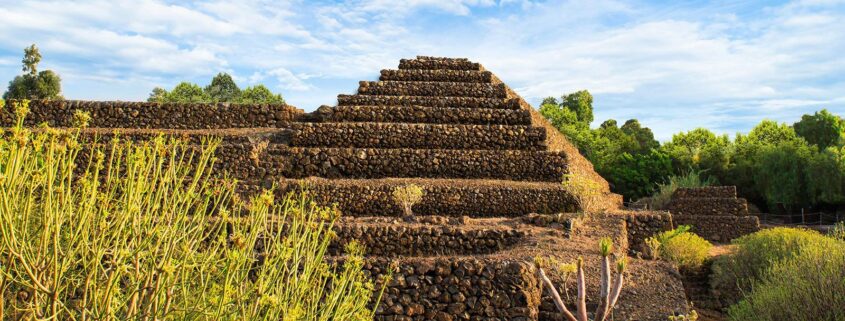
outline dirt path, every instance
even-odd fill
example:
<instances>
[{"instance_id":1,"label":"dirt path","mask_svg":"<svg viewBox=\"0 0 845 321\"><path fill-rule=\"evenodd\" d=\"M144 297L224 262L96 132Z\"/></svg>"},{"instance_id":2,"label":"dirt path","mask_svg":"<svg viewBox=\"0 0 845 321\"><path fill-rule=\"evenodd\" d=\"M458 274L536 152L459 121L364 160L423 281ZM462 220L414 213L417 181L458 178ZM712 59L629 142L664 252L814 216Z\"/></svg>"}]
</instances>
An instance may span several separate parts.
<instances>
[{"instance_id":1,"label":"dirt path","mask_svg":"<svg viewBox=\"0 0 845 321\"><path fill-rule=\"evenodd\" d=\"M719 303L713 299L710 292L709 279L711 272L711 266L713 261L716 257L732 253L735 249L734 245L726 244L715 244L709 253L710 259L699 269L692 271L682 271L684 287L688 299L692 302L694 309L698 312L700 321L723 321L727 320L727 316L720 310Z\"/></svg>"}]
</instances>

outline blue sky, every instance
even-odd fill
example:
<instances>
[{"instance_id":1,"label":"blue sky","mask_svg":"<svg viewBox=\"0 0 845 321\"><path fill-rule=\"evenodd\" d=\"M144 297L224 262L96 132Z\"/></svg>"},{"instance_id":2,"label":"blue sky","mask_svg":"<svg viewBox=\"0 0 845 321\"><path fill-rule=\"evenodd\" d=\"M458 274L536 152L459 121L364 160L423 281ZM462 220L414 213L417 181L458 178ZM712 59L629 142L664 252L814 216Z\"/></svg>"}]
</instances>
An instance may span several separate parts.
<instances>
[{"instance_id":1,"label":"blue sky","mask_svg":"<svg viewBox=\"0 0 845 321\"><path fill-rule=\"evenodd\" d=\"M803 114L824 108L845 116L845 0L676 2L672 1L383 0L338 2L326 1L213 1L191 2L154 0L57 2L0 0L0 83L19 75L23 47L36 42L44 57L40 68L56 70L62 77L66 99L121 100L144 100L154 86L171 87L183 79L205 85L216 72L230 72L242 87L260 82L283 94L289 103L309 111L323 104L334 105L338 93L354 93L359 80L376 80L380 69L396 68L399 59L421 55L466 57L483 64L534 105L543 98L587 88L595 95L595 126L611 117L621 122L632 117L652 128L659 139L666 140L675 132L704 126L720 133L744 132L764 118L793 123Z\"/></svg>"}]
</instances>

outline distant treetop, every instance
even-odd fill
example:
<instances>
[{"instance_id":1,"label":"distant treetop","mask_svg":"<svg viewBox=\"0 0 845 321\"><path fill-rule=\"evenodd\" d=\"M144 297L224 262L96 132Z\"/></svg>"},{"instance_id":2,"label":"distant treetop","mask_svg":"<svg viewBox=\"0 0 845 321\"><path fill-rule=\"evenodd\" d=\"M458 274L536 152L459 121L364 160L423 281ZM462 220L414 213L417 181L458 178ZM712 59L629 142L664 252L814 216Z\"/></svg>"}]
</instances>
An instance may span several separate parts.
<instances>
[{"instance_id":1,"label":"distant treetop","mask_svg":"<svg viewBox=\"0 0 845 321\"><path fill-rule=\"evenodd\" d=\"M226 73L219 73L212 80L210 84L203 88L196 84L188 82L182 82L176 85L172 90L168 91L160 87L157 87L153 89L148 99L149 102L221 102L244 103L252 104L257 103L284 104L285 102L281 94L272 93L269 88L261 84L249 87L241 90L230 75Z\"/></svg>"},{"instance_id":2,"label":"distant treetop","mask_svg":"<svg viewBox=\"0 0 845 321\"><path fill-rule=\"evenodd\" d=\"M38 72L37 69L42 57L37 46L34 44L24 49L24 57L22 60L22 70L24 74L15 77L9 84L8 89L3 95L3 99L64 99L61 95L61 77L51 70L45 70Z\"/></svg>"}]
</instances>

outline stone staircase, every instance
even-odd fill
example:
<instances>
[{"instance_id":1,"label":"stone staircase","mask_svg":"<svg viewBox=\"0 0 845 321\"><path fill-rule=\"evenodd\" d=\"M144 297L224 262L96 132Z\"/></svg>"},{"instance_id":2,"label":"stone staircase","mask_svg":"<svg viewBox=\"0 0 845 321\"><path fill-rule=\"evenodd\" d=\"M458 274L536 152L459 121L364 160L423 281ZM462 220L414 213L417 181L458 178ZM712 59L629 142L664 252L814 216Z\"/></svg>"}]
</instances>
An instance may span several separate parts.
<instances>
[{"instance_id":1,"label":"stone staircase","mask_svg":"<svg viewBox=\"0 0 845 321\"><path fill-rule=\"evenodd\" d=\"M356 95L338 95L338 106L323 106L309 114L288 105L168 104L125 102L33 101L29 126L45 122L55 127L68 127L75 110L87 111L93 115L91 127L82 133L107 141L119 130L121 139L141 141L163 133L184 138L192 148L211 135L223 140L216 154L216 168L241 181L240 192L250 193L275 186L279 196L305 189L317 203L336 206L344 215L335 228L338 235L330 250L336 261L343 261L342 247L353 238L369 248L366 269L374 276L384 274L390 266L398 267L377 311L377 320L557 320L561 318L540 291L532 258L553 255L566 262L582 256L587 261L590 289L597 290L598 260L594 246L600 237L613 236L621 256L627 254L630 235L646 234L637 220L610 216L593 219L587 224L577 224L575 216L558 214L580 210L574 198L561 185L564 174L583 175L600 187L600 207L611 212L621 206L621 197L610 192L607 184L569 142L521 98L480 64L463 59L419 57L401 60L398 70L383 70L379 81L361 81ZM672 269L661 263L637 260L632 271L634 284L623 293L624 305L617 310L618 319L661 320L685 303L681 283L668 272ZM393 189L409 184L421 186L427 194L413 208L415 218L399 218L402 211L392 198ZM13 111L0 111L0 121L5 127L13 124Z\"/></svg>"}]
</instances>

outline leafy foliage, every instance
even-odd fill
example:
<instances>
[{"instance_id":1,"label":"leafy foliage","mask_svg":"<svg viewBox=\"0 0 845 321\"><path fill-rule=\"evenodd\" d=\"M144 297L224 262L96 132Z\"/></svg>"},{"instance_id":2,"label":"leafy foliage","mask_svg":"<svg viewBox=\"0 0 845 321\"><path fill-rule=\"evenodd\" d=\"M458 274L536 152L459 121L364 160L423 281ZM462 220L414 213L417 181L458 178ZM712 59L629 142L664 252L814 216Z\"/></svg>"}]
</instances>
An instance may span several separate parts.
<instances>
[{"instance_id":1,"label":"leafy foliage","mask_svg":"<svg viewBox=\"0 0 845 321\"><path fill-rule=\"evenodd\" d=\"M783 206L788 210L803 207L845 203L845 133L845 120L824 110L805 116L792 126L764 119L747 134L737 134L733 140L726 135L718 135L707 129L699 128L675 134L670 141L661 144L655 140L652 131L635 119L628 120L620 127L615 119L605 120L598 128L590 129L588 120L592 120L592 96L585 90L557 98L549 97L544 99L539 112L573 142L584 156L593 163L595 170L609 182L613 192L622 194L629 202L653 195L648 201L659 207L667 201L674 189L673 181L692 172L700 176L700 182L738 186L739 195L758 205L773 208Z\"/></svg>"},{"instance_id":2,"label":"leafy foliage","mask_svg":"<svg viewBox=\"0 0 845 321\"><path fill-rule=\"evenodd\" d=\"M689 226L680 226L674 230L663 232L655 236L660 245L659 248L660 257L666 260L674 263L683 268L699 268L709 256L709 251L712 247L712 244L694 233L689 232Z\"/></svg>"},{"instance_id":3,"label":"leafy foliage","mask_svg":"<svg viewBox=\"0 0 845 321\"><path fill-rule=\"evenodd\" d=\"M409 217L413 216L412 207L421 201L425 194L425 191L419 186L415 184L408 184L403 186L399 186L395 188L392 194L395 202L402 207L404 216Z\"/></svg>"},{"instance_id":4,"label":"leafy foliage","mask_svg":"<svg viewBox=\"0 0 845 321\"><path fill-rule=\"evenodd\" d=\"M814 145L823 150L831 146L840 145L845 131L845 121L838 116L832 114L825 109L823 109L811 115L803 115L800 121L792 125L797 135L805 139L809 144Z\"/></svg>"},{"instance_id":5,"label":"leafy foliage","mask_svg":"<svg viewBox=\"0 0 845 321\"><path fill-rule=\"evenodd\" d=\"M581 174L573 173L564 175L562 185L564 190L575 199L578 204L580 209L586 213L595 211L599 207L601 192L598 183Z\"/></svg>"},{"instance_id":6,"label":"leafy foliage","mask_svg":"<svg viewBox=\"0 0 845 321\"><path fill-rule=\"evenodd\" d=\"M845 243L838 242L827 247L817 246L807 246L792 258L774 262L771 267L762 274L760 278L740 302L729 309L729 318L733 321L771 321L794 320L844 321L845 315L845 268Z\"/></svg>"},{"instance_id":7,"label":"leafy foliage","mask_svg":"<svg viewBox=\"0 0 845 321\"><path fill-rule=\"evenodd\" d=\"M160 87L154 88L148 98L148 102L166 102L179 103L202 102L224 102L254 104L260 103L275 104L284 104L285 101L281 95L273 93L270 89L261 84L249 87L242 90L239 88L230 75L225 73L220 73L212 79L210 84L203 88L196 84L188 82L182 82L176 85L172 90L168 91Z\"/></svg>"},{"instance_id":8,"label":"leafy foliage","mask_svg":"<svg viewBox=\"0 0 845 321\"><path fill-rule=\"evenodd\" d=\"M254 86L245 88L237 102L242 103L260 103L281 104L285 103L285 101L280 94L275 94L270 91L266 86L262 85L258 85Z\"/></svg>"},{"instance_id":9,"label":"leafy foliage","mask_svg":"<svg viewBox=\"0 0 845 321\"><path fill-rule=\"evenodd\" d=\"M24 49L25 54L22 61L24 74L17 76L9 83L8 90L4 93L3 98L7 100L42 99L63 99L61 95L61 79L58 74L50 70L37 71L40 62L42 57L37 46L34 44Z\"/></svg>"},{"instance_id":10,"label":"leafy foliage","mask_svg":"<svg viewBox=\"0 0 845 321\"><path fill-rule=\"evenodd\" d=\"M721 299L729 303L738 302L741 298L741 293L747 293L751 291L756 283L765 280L767 271L777 264L796 257L808 249L818 248L823 250L837 246L841 246L841 242L810 230L778 227L764 230L735 239L732 243L737 247L735 253L719 257L712 266L711 286L721 294Z\"/></svg>"}]
</instances>

